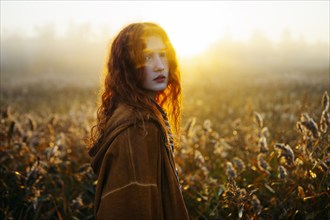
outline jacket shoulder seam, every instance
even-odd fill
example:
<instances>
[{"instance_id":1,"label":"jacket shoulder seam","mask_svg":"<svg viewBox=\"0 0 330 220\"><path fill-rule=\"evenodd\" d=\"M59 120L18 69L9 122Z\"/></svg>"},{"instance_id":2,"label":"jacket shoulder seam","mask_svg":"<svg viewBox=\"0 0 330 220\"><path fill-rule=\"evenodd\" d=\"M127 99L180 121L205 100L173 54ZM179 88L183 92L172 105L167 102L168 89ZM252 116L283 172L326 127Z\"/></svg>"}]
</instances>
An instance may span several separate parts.
<instances>
[{"instance_id":1,"label":"jacket shoulder seam","mask_svg":"<svg viewBox=\"0 0 330 220\"><path fill-rule=\"evenodd\" d=\"M157 187L157 184L153 183L142 183L135 181L133 182L131 182L126 185L123 186L115 189L109 192L108 192L101 197L101 200L113 193L124 189L132 185L137 185L143 187Z\"/></svg>"}]
</instances>

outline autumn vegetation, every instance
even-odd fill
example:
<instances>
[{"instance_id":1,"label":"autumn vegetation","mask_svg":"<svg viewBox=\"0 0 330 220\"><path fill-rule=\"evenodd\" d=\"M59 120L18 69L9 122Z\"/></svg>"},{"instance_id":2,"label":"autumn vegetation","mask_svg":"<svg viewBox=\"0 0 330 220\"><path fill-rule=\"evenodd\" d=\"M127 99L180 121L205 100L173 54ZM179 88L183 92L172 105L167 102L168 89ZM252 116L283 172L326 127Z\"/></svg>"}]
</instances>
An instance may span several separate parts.
<instances>
[{"instance_id":1,"label":"autumn vegetation","mask_svg":"<svg viewBox=\"0 0 330 220\"><path fill-rule=\"evenodd\" d=\"M252 36L249 43L234 42L229 38L223 39L202 54L181 60L183 95L183 113L179 147L174 151L184 196L191 219L325 219L329 218L330 186L329 169L330 165L329 66L329 45L321 43L310 44L303 41L290 38L289 32L285 32L282 41L277 44L270 42L260 33ZM56 38L51 29L41 29L38 37L27 39L13 36L2 40L1 51L1 81L0 96L1 100L0 131L0 219L93 219L93 202L96 180L90 166L86 143L91 127L95 121L100 79L106 52L106 40L98 42L89 37L86 27L75 27L67 38Z\"/></svg>"}]
</instances>

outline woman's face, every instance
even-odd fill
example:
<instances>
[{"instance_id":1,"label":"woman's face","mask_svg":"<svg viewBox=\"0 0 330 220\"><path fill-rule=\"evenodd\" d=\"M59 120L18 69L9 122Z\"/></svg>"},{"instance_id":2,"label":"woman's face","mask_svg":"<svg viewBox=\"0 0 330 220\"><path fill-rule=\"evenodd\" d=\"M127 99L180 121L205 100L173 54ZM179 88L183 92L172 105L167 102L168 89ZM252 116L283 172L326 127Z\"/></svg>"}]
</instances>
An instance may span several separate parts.
<instances>
[{"instance_id":1,"label":"woman's face","mask_svg":"<svg viewBox=\"0 0 330 220\"><path fill-rule=\"evenodd\" d=\"M168 82L168 71L169 73L168 59L165 45L161 38L156 36L150 36L145 39L146 47L143 52L144 66L144 79L142 85L142 87L146 90L147 94L154 99L157 93L166 89Z\"/></svg>"}]
</instances>

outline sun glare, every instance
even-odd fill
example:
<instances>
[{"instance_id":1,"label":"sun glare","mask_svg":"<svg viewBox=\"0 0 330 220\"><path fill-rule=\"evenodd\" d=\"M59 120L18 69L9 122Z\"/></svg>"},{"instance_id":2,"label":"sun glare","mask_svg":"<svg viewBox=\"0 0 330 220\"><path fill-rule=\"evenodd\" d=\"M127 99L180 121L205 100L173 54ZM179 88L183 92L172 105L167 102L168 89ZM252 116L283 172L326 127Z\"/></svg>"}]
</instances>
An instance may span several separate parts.
<instances>
[{"instance_id":1,"label":"sun glare","mask_svg":"<svg viewBox=\"0 0 330 220\"><path fill-rule=\"evenodd\" d=\"M208 48L212 43L218 39L221 34L221 29L211 31L214 34L210 34L210 27L204 26L202 24L203 22L206 23L202 18L197 22L190 22L192 23L176 21L176 22L166 21L168 22L159 22L164 28L168 34L173 45L174 46L179 57L183 58L187 58L192 57L202 52Z\"/></svg>"},{"instance_id":2,"label":"sun glare","mask_svg":"<svg viewBox=\"0 0 330 220\"><path fill-rule=\"evenodd\" d=\"M174 46L179 57L183 58L187 58L192 57L197 54L202 52L207 49L207 47L211 44L211 40L206 38L202 33L198 34L192 34L182 35L180 32L172 31L169 28L168 33L173 45Z\"/></svg>"}]
</instances>

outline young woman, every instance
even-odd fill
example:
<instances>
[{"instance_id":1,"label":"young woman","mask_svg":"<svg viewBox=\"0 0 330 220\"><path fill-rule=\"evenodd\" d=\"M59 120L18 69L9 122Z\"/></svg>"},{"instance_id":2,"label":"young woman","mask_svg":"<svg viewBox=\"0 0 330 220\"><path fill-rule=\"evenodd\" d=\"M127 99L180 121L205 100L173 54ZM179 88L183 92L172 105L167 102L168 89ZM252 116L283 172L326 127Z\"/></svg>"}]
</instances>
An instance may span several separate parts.
<instances>
[{"instance_id":1,"label":"young woman","mask_svg":"<svg viewBox=\"0 0 330 220\"><path fill-rule=\"evenodd\" d=\"M153 23L133 23L124 28L113 41L110 51L101 104L98 110L98 120L91 133L92 141L92 147L89 152L92 159L92 167L98 178L95 199L95 211L96 219L189 219L182 195L181 188L173 157L174 142L173 133L179 131L181 95L180 74L174 49L165 31L159 26Z\"/></svg>"}]
</instances>

